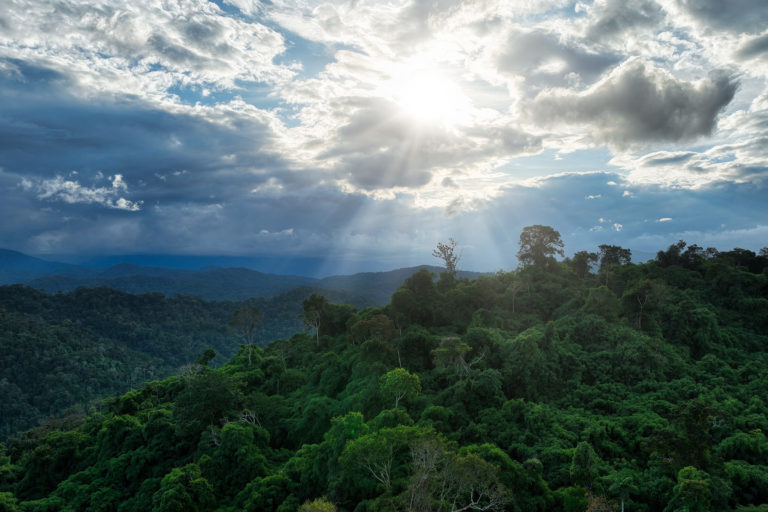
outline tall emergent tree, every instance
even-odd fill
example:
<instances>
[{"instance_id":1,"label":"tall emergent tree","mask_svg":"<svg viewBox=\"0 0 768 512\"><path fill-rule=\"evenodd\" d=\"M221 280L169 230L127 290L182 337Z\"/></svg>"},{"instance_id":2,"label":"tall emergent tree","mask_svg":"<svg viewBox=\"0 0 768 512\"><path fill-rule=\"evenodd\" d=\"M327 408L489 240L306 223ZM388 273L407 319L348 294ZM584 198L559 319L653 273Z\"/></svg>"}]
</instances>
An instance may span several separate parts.
<instances>
[{"instance_id":1,"label":"tall emergent tree","mask_svg":"<svg viewBox=\"0 0 768 512\"><path fill-rule=\"evenodd\" d=\"M432 255L444 262L446 270L450 275L455 276L457 269L458 262L460 259L460 255L457 255L455 251L456 247L456 243L453 238L449 238L448 243L438 242L436 249L433 250Z\"/></svg>"},{"instance_id":2,"label":"tall emergent tree","mask_svg":"<svg viewBox=\"0 0 768 512\"><path fill-rule=\"evenodd\" d=\"M249 367L252 363L252 349L258 327L262 317L261 311L256 306L247 306L236 311L230 323L232 329L246 340L248 347L248 359Z\"/></svg>"},{"instance_id":3,"label":"tall emergent tree","mask_svg":"<svg viewBox=\"0 0 768 512\"><path fill-rule=\"evenodd\" d=\"M311 296L303 301L303 312L301 316L302 321L307 328L315 330L316 342L319 346L320 338L320 334L321 320L323 317L325 310L328 308L329 302L325 297L313 293Z\"/></svg>"},{"instance_id":4,"label":"tall emergent tree","mask_svg":"<svg viewBox=\"0 0 768 512\"><path fill-rule=\"evenodd\" d=\"M395 399L394 407L397 408L401 399L406 398L413 398L417 396L421 390L421 385L420 380L417 374L413 374L402 368L396 368L381 376L379 380L381 391Z\"/></svg>"},{"instance_id":5,"label":"tall emergent tree","mask_svg":"<svg viewBox=\"0 0 768 512\"><path fill-rule=\"evenodd\" d=\"M519 243L520 249L516 256L523 265L536 265L534 266L545 268L554 262L554 255L564 256L563 249L564 245L560 237L560 233L550 226L536 225L525 227L521 233Z\"/></svg>"},{"instance_id":6,"label":"tall emergent tree","mask_svg":"<svg viewBox=\"0 0 768 512\"><path fill-rule=\"evenodd\" d=\"M611 265L628 265L631 261L631 250L614 245L603 244L598 246L599 250L600 266L601 269Z\"/></svg>"}]
</instances>

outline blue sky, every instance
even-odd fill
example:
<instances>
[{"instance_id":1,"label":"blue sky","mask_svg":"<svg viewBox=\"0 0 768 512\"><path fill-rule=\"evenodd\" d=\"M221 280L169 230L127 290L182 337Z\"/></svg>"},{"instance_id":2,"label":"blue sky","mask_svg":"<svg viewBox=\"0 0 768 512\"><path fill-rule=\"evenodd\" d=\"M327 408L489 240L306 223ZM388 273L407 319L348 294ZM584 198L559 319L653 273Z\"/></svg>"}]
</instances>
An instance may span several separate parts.
<instances>
[{"instance_id":1,"label":"blue sky","mask_svg":"<svg viewBox=\"0 0 768 512\"><path fill-rule=\"evenodd\" d=\"M461 267L472 271L515 268L518 236L525 225L548 224L561 232L567 255L605 243L621 245L646 258L679 239L725 250L738 246L755 250L768 245L768 28L768 4L764 0L434 1L259 2L250 0L189 0L75 1L16 0L0 3L0 218L0 246L40 255L177 254L324 260L324 273L394 268L433 261L430 250L452 236L462 249Z\"/></svg>"}]
</instances>

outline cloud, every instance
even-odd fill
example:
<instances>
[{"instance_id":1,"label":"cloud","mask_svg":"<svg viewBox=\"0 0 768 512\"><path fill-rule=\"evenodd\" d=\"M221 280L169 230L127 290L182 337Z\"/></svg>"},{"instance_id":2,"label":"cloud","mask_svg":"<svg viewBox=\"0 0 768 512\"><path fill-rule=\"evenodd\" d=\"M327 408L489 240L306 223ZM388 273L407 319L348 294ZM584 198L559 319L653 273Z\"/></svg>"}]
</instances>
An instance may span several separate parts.
<instances>
[{"instance_id":1,"label":"cloud","mask_svg":"<svg viewBox=\"0 0 768 512\"><path fill-rule=\"evenodd\" d=\"M335 178L350 184L356 189L373 190L397 187L418 189L430 183L440 170L459 169L464 172L491 167L501 159L523 154L535 153L541 149L541 139L507 124L503 118L487 119L484 124L448 126L415 118L390 99L372 96L364 97L341 97L324 104L324 115L317 123L327 125L315 132L317 124L310 125L314 128L306 137L305 148L307 157L303 164L327 168ZM317 146L317 139L324 140L323 146Z\"/></svg>"},{"instance_id":2,"label":"cloud","mask_svg":"<svg viewBox=\"0 0 768 512\"><path fill-rule=\"evenodd\" d=\"M220 196L241 195L278 174L285 175L286 161L280 157L274 117L237 101L215 107L182 108L169 112L135 98L116 102L107 97L85 101L61 87L60 75L45 68L14 65L14 73L0 74L0 101L5 107L0 122L0 165L36 183L56 183L56 177L75 169L80 173L82 183L104 170L118 168L122 176L147 203L181 200L187 201L216 202Z\"/></svg>"},{"instance_id":3,"label":"cloud","mask_svg":"<svg viewBox=\"0 0 768 512\"><path fill-rule=\"evenodd\" d=\"M637 156L629 155L617 155L612 159L612 163L628 170L627 179L633 183L654 184L672 187L697 188L720 183L750 183L762 187L768 178L768 159L766 151L768 147L768 137L761 136L746 139L736 143L716 145L703 151L682 151L678 152L660 151Z\"/></svg>"},{"instance_id":4,"label":"cloud","mask_svg":"<svg viewBox=\"0 0 768 512\"><path fill-rule=\"evenodd\" d=\"M425 262L439 235L484 250L474 258L478 269L513 266L518 234L525 225L545 223L559 228L570 246L593 249L599 243L668 245L685 233L762 233L765 178L768 174L764 2L735 1L736 9L722 11L723 2L670 0L521 1L273 2L195 0L112 2L21 0L0 5L0 219L25 219L1 224L0 239L14 247L47 251L131 251L137 246L160 253L314 254L379 258L394 266ZM459 122L418 118L386 86L405 70L433 77L433 90L456 89L463 101L445 101Z\"/></svg>"},{"instance_id":5,"label":"cloud","mask_svg":"<svg viewBox=\"0 0 768 512\"><path fill-rule=\"evenodd\" d=\"M572 39L566 39L560 34L539 29L530 31L516 28L511 30L495 62L499 71L521 77L530 86L535 88L585 84L590 84L606 69L618 63L620 59L618 55L610 53L602 53L591 50Z\"/></svg>"},{"instance_id":6,"label":"cloud","mask_svg":"<svg viewBox=\"0 0 768 512\"><path fill-rule=\"evenodd\" d=\"M698 155L694 152L689 151L679 152L660 151L643 156L643 165L649 167L658 167L672 165L678 165L683 164Z\"/></svg>"},{"instance_id":7,"label":"cloud","mask_svg":"<svg viewBox=\"0 0 768 512\"><path fill-rule=\"evenodd\" d=\"M529 114L536 123L545 126L573 126L586 129L596 143L608 143L620 149L644 143L666 141L672 142L691 140L711 133L715 126L717 115L731 100L736 92L737 84L732 78L722 74L694 82L682 81L650 63L637 59L631 59L610 72L606 77L589 89L580 93L562 89L547 90L538 95L529 108Z\"/></svg>"},{"instance_id":8,"label":"cloud","mask_svg":"<svg viewBox=\"0 0 768 512\"><path fill-rule=\"evenodd\" d=\"M53 70L69 78L72 84L70 89L84 96L108 91L117 94L140 94L145 98L160 102L169 100L168 89L173 86L204 84L217 89L237 89L240 81L281 83L295 74L290 69L275 65L272 60L286 49L284 38L276 31L254 20L246 21L229 15L212 2L189 0L173 3L162 3L155 0L137 0L129 3L53 2L23 0L19 2L0 4L0 19L12 20L4 32L4 54Z\"/></svg>"},{"instance_id":9,"label":"cloud","mask_svg":"<svg viewBox=\"0 0 768 512\"><path fill-rule=\"evenodd\" d=\"M644 28L651 28L662 22L664 18L664 13L659 4L652 0L598 0L587 9L591 18L586 31L586 38L598 41L607 39L612 40L620 37L631 31Z\"/></svg>"},{"instance_id":10,"label":"cloud","mask_svg":"<svg viewBox=\"0 0 768 512\"><path fill-rule=\"evenodd\" d=\"M736 54L738 58L747 60L758 57L765 57L768 52L768 33L747 40L738 50Z\"/></svg>"},{"instance_id":11,"label":"cloud","mask_svg":"<svg viewBox=\"0 0 768 512\"><path fill-rule=\"evenodd\" d=\"M129 211L139 211L143 201L130 201L119 195L128 191L128 189L121 174L116 174L108 178L111 183L110 187L85 187L75 180L68 180L60 176L47 180L34 181L25 178L21 182L22 189L36 191L38 199L60 201L71 204L81 203L86 204L99 204L108 208Z\"/></svg>"},{"instance_id":12,"label":"cloud","mask_svg":"<svg viewBox=\"0 0 768 512\"><path fill-rule=\"evenodd\" d=\"M762 0L666 0L666 7L675 13L681 13L688 16L703 30L716 29L736 33L751 33L763 31L768 23L768 4Z\"/></svg>"}]
</instances>

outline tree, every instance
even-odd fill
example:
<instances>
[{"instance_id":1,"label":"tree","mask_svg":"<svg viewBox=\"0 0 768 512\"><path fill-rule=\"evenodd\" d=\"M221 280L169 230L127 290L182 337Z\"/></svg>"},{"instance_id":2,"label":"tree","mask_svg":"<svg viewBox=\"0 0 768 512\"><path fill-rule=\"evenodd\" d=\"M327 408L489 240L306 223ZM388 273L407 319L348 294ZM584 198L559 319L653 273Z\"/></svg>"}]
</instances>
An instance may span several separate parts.
<instances>
[{"instance_id":1,"label":"tree","mask_svg":"<svg viewBox=\"0 0 768 512\"><path fill-rule=\"evenodd\" d=\"M549 266L554 260L554 255L564 256L563 249L564 245L560 237L560 233L550 226L536 225L525 227L521 233L519 243L520 249L517 255L519 261L524 265L532 265L545 268Z\"/></svg>"},{"instance_id":2,"label":"tree","mask_svg":"<svg viewBox=\"0 0 768 512\"><path fill-rule=\"evenodd\" d=\"M596 264L599 258L598 254L586 251L577 251L573 256L570 263L577 275L582 278L586 277L590 272L594 264Z\"/></svg>"},{"instance_id":3,"label":"tree","mask_svg":"<svg viewBox=\"0 0 768 512\"><path fill-rule=\"evenodd\" d=\"M211 360L213 360L216 356L215 350L211 348L208 348L195 359L195 364L202 366L207 367Z\"/></svg>"},{"instance_id":4,"label":"tree","mask_svg":"<svg viewBox=\"0 0 768 512\"><path fill-rule=\"evenodd\" d=\"M427 437L411 444L411 454L413 471L409 488L406 493L408 502L407 509L410 512L433 510L459 512L472 510L481 511L495 511L506 510L510 500L510 493L499 480L499 468L474 453L458 454L446 450L444 444L438 439Z\"/></svg>"},{"instance_id":5,"label":"tree","mask_svg":"<svg viewBox=\"0 0 768 512\"><path fill-rule=\"evenodd\" d=\"M636 325L637 329L642 330L644 317L655 312L668 301L670 293L664 283L658 280L644 279L639 281L632 286L627 288L622 297L625 309L632 314L636 314L637 318Z\"/></svg>"},{"instance_id":6,"label":"tree","mask_svg":"<svg viewBox=\"0 0 768 512\"><path fill-rule=\"evenodd\" d=\"M240 309L235 312L230 324L235 332L246 340L248 347L248 361L249 367L252 363L252 349L257 330L262 317L261 311L256 306L247 306Z\"/></svg>"},{"instance_id":7,"label":"tree","mask_svg":"<svg viewBox=\"0 0 768 512\"><path fill-rule=\"evenodd\" d=\"M302 505L298 510L298 512L336 512L337 509L335 505L323 497L311 501L307 500Z\"/></svg>"},{"instance_id":8,"label":"tree","mask_svg":"<svg viewBox=\"0 0 768 512\"><path fill-rule=\"evenodd\" d=\"M623 248L619 246L603 244L598 246L600 253L600 269L606 268L611 265L628 265L631 261L631 250Z\"/></svg>"},{"instance_id":9,"label":"tree","mask_svg":"<svg viewBox=\"0 0 768 512\"><path fill-rule=\"evenodd\" d=\"M394 324L388 316L381 314L376 314L355 323L349 329L350 334L352 335L353 341L359 343L369 339L377 339L385 342L389 342L397 337L398 333Z\"/></svg>"},{"instance_id":10,"label":"tree","mask_svg":"<svg viewBox=\"0 0 768 512\"><path fill-rule=\"evenodd\" d=\"M323 317L324 310L326 309L329 302L325 297L313 293L311 296L303 301L303 311L301 318L304 324L307 328L315 330L316 342L319 347L321 321Z\"/></svg>"},{"instance_id":11,"label":"tree","mask_svg":"<svg viewBox=\"0 0 768 512\"><path fill-rule=\"evenodd\" d=\"M21 510L18 506L17 500L12 493L8 492L0 492L0 512L18 512Z\"/></svg>"},{"instance_id":12,"label":"tree","mask_svg":"<svg viewBox=\"0 0 768 512\"><path fill-rule=\"evenodd\" d=\"M657 251L656 262L662 267L666 267L674 265L680 265L682 258L682 253L688 243L680 239L679 241L669 246L666 251Z\"/></svg>"},{"instance_id":13,"label":"tree","mask_svg":"<svg viewBox=\"0 0 768 512\"><path fill-rule=\"evenodd\" d=\"M153 509L162 512L190 511L195 512L203 512L213 510L215 506L215 499L213 487L201 474L201 470L197 464L190 463L181 468L173 468L170 473L163 477L159 490L153 496Z\"/></svg>"},{"instance_id":14,"label":"tree","mask_svg":"<svg viewBox=\"0 0 768 512\"><path fill-rule=\"evenodd\" d=\"M521 277L517 277L514 281L511 282L505 291L505 295L511 298L512 313L516 312L516 299L519 293L527 289L530 293L530 281L525 280Z\"/></svg>"},{"instance_id":15,"label":"tree","mask_svg":"<svg viewBox=\"0 0 768 512\"><path fill-rule=\"evenodd\" d=\"M613 292L605 286L601 286L596 288L590 288L583 308L584 311L601 316L610 321L615 320L618 315L619 309L619 302Z\"/></svg>"},{"instance_id":16,"label":"tree","mask_svg":"<svg viewBox=\"0 0 768 512\"><path fill-rule=\"evenodd\" d=\"M677 483L673 490L673 495L664 512L707 512L712 509L710 508L711 488L711 481L708 474L691 466L686 466L679 471L677 477Z\"/></svg>"},{"instance_id":17,"label":"tree","mask_svg":"<svg viewBox=\"0 0 768 512\"><path fill-rule=\"evenodd\" d=\"M634 482L634 477L633 472L627 469L622 470L613 474L608 477L609 483L608 491L620 499L621 512L625 512L625 503L629 498L630 494L638 492L638 489Z\"/></svg>"},{"instance_id":18,"label":"tree","mask_svg":"<svg viewBox=\"0 0 768 512\"><path fill-rule=\"evenodd\" d=\"M178 433L183 437L196 438L203 429L210 425L217 425L224 417L235 417L237 408L237 402L236 381L227 374L205 368L204 372L191 376L184 384L184 389L179 392L174 405L173 414Z\"/></svg>"},{"instance_id":19,"label":"tree","mask_svg":"<svg viewBox=\"0 0 768 512\"><path fill-rule=\"evenodd\" d=\"M598 474L598 465L599 461L598 457L590 443L583 441L578 444L574 452L570 468L571 477L574 483L583 487L591 492L596 478Z\"/></svg>"},{"instance_id":20,"label":"tree","mask_svg":"<svg viewBox=\"0 0 768 512\"><path fill-rule=\"evenodd\" d=\"M339 460L347 472L355 471L357 475L360 469L364 470L366 475L373 479L383 486L387 492L391 489L395 473L400 466L404 466L408 452L408 447L428 435L430 431L416 427L400 425L390 428L384 428L348 441Z\"/></svg>"},{"instance_id":21,"label":"tree","mask_svg":"<svg viewBox=\"0 0 768 512\"><path fill-rule=\"evenodd\" d=\"M610 277L614 274L613 269L614 267L622 265L628 265L631 260L631 249L625 249L619 246L603 244L598 247L600 251L600 266L599 271L604 279L604 284L608 286Z\"/></svg>"},{"instance_id":22,"label":"tree","mask_svg":"<svg viewBox=\"0 0 768 512\"><path fill-rule=\"evenodd\" d=\"M599 496L588 494L588 509L584 512L614 512L616 509L616 503L602 496Z\"/></svg>"},{"instance_id":23,"label":"tree","mask_svg":"<svg viewBox=\"0 0 768 512\"><path fill-rule=\"evenodd\" d=\"M456 243L453 238L449 238L448 244L440 242L437 243L437 248L432 251L432 255L444 262L447 273L452 276L456 275L458 262L460 259L460 255L455 254Z\"/></svg>"},{"instance_id":24,"label":"tree","mask_svg":"<svg viewBox=\"0 0 768 512\"><path fill-rule=\"evenodd\" d=\"M394 398L395 400L394 408L397 408L401 399L406 398L413 398L417 396L421 390L421 384L418 375L413 374L402 368L396 368L383 375L379 380L381 390L386 394Z\"/></svg>"},{"instance_id":25,"label":"tree","mask_svg":"<svg viewBox=\"0 0 768 512\"><path fill-rule=\"evenodd\" d=\"M465 374L469 373L471 364L466 361L464 355L473 349L468 344L463 342L458 337L445 337L440 340L439 347L431 351L434 361L435 366L444 367L451 365L455 365L457 371Z\"/></svg>"}]
</instances>

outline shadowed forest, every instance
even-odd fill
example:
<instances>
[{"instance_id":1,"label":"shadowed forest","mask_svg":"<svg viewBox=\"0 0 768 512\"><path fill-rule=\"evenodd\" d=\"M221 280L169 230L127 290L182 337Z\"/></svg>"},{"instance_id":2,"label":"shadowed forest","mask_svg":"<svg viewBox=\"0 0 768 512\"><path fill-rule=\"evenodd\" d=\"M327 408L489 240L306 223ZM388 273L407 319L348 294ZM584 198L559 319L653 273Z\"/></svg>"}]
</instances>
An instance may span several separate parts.
<instances>
[{"instance_id":1,"label":"shadowed forest","mask_svg":"<svg viewBox=\"0 0 768 512\"><path fill-rule=\"evenodd\" d=\"M440 244L435 252L447 269L438 276L424 269L405 280L386 306L358 309L313 293L298 312L307 331L260 346L250 337L268 314L255 303L214 303L183 297L114 295L105 289L50 296L24 287L5 287L0 297L0 314L9 351L0 358L27 357L43 361L86 361L81 366L49 363L45 374L15 375L5 361L0 388L5 445L0 445L0 511L356 511L509 511L768 512L768 254L739 249L723 252L678 242L643 264L632 263L629 249L607 245L563 259L563 245L556 230L539 225L526 227L520 237L519 269L471 280L457 277L456 243ZM133 374L141 384L123 395L88 403L19 434L20 425L53 412L45 390L68 389L81 404L117 389ZM72 317L61 304L63 299L133 301L122 316ZM188 336L197 361L158 381L136 367L167 375L192 355L174 350ZM229 357L226 341L234 329L245 341L226 363L214 369L213 358ZM66 372L93 372L91 385L66 388ZM134 338L130 350L112 343L124 329ZM81 352L67 347L67 338L77 338ZM66 359L51 356L64 350Z\"/></svg>"}]
</instances>

